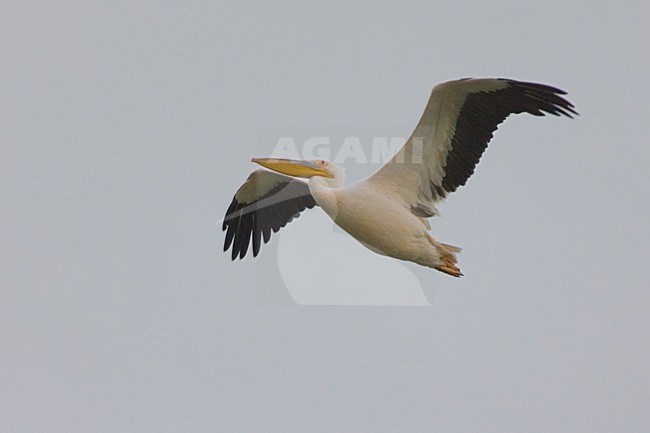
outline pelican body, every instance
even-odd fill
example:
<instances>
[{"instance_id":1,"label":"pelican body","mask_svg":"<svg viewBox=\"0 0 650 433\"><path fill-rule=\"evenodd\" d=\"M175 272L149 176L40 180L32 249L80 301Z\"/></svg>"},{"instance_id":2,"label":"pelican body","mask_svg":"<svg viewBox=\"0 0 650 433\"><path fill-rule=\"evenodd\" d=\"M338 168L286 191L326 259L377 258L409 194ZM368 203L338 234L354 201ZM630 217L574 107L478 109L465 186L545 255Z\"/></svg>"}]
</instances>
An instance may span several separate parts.
<instances>
[{"instance_id":1,"label":"pelican body","mask_svg":"<svg viewBox=\"0 0 650 433\"><path fill-rule=\"evenodd\" d=\"M524 112L538 116L546 114L571 116L576 113L572 104L562 97L566 93L548 85L504 79L460 79L435 86L423 115L410 138L392 159L371 176L345 186L344 169L330 161L322 160L305 161L273 158L253 158L252 161L264 167L253 172L236 193L224 219L223 228L226 233L224 252L232 247L232 259L244 258L252 239L253 255L258 256L262 241L269 242L272 232L276 232L307 208L321 207L334 222L363 245L376 253L428 267L456 277L462 276L457 259L460 248L439 242L431 235L428 219L438 214L435 205L467 182L498 125L509 115Z\"/></svg>"}]
</instances>

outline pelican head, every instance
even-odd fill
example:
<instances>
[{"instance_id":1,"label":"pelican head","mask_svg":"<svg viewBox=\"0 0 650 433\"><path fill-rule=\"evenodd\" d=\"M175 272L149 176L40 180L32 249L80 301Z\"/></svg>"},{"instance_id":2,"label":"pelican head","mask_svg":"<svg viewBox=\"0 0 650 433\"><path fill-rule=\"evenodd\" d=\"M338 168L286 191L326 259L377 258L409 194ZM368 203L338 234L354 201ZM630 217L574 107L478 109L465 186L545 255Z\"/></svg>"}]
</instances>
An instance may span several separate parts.
<instances>
[{"instance_id":1,"label":"pelican head","mask_svg":"<svg viewBox=\"0 0 650 433\"><path fill-rule=\"evenodd\" d=\"M294 177L307 178L311 178L317 176L331 179L339 177L342 169L334 163L324 160L297 160L278 158L253 158L252 162L256 163L264 167L277 172Z\"/></svg>"}]
</instances>

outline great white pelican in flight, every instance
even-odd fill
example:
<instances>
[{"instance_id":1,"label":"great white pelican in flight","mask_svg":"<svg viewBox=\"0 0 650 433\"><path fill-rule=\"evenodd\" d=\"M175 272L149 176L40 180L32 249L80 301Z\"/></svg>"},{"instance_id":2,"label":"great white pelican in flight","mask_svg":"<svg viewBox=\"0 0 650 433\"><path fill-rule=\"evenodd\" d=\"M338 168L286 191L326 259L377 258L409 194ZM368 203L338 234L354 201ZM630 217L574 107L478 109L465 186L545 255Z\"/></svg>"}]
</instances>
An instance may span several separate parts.
<instances>
[{"instance_id":1,"label":"great white pelican in flight","mask_svg":"<svg viewBox=\"0 0 650 433\"><path fill-rule=\"evenodd\" d=\"M224 250L232 249L232 259L244 258L251 244L253 256L257 256L263 243L269 242L272 233L279 230L305 210L318 206L341 228L369 249L380 254L426 266L456 277L462 276L455 257L462 249L438 241L430 233L429 219L437 213L435 205L467 182L498 125L511 114L528 113L537 116L548 114L572 117L577 113L571 103L562 97L564 91L548 85L504 79L461 79L443 83L434 87L423 114L412 135L392 159L369 177L346 185L342 167L325 160L295 160L271 158L252 158L254 162L266 168L254 170L236 193L226 213L222 228L226 232Z\"/></svg>"}]
</instances>

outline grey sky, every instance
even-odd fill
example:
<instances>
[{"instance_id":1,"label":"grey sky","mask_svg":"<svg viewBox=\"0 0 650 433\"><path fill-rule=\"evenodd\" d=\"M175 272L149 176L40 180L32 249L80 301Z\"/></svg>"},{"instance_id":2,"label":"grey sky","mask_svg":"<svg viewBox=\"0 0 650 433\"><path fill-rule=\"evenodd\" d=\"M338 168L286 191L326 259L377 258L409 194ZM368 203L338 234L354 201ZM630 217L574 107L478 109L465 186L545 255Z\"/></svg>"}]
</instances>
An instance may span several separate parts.
<instances>
[{"instance_id":1,"label":"grey sky","mask_svg":"<svg viewBox=\"0 0 650 433\"><path fill-rule=\"evenodd\" d=\"M1 15L0 144L0 242L0 432L539 432L644 432L650 430L650 366L647 167L650 161L649 6L648 2L455 2L316 4L304 2L7 2ZM223 236L218 225L235 191L253 168L249 157L269 155L279 135L312 133L405 136L414 128L434 83L467 76L499 76L547 83L567 90L581 116L574 120L517 116L503 124L468 184L440 206L443 217L433 221L436 238L465 248L459 258L465 277L460 281L430 270L422 290L431 307L308 307L260 302L267 292L284 290L277 275L262 280L275 252L303 224L317 223L318 216L302 216L262 251L262 260L233 263L221 252ZM305 252L313 241L331 247L309 252L324 273L337 271L332 255L339 245L352 257L363 249L330 229L304 235ZM354 287L387 287L371 272L351 269L343 275ZM345 164L350 181L369 173L373 166ZM374 255L377 267L388 266L385 258Z\"/></svg>"}]
</instances>

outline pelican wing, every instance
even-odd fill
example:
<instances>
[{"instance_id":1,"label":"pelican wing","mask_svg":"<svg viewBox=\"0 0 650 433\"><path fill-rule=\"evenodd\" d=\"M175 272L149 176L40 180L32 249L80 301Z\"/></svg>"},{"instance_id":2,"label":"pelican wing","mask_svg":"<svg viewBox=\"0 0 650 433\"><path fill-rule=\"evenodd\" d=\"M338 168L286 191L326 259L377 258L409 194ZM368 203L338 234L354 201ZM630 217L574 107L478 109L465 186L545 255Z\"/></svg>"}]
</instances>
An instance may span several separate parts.
<instances>
[{"instance_id":1,"label":"pelican wing","mask_svg":"<svg viewBox=\"0 0 650 433\"><path fill-rule=\"evenodd\" d=\"M435 213L434 203L441 200L467 182L498 125L510 115L524 112L537 116L548 114L571 116L576 113L571 103L562 97L566 92L547 85L503 79L463 79L446 82L435 86L421 119L409 140L393 158L368 179L369 182L382 184L384 190L392 191L406 200L414 214L428 218Z\"/></svg>"},{"instance_id":2,"label":"pelican wing","mask_svg":"<svg viewBox=\"0 0 650 433\"><path fill-rule=\"evenodd\" d=\"M226 213L222 228L226 233L224 252L232 246L232 260L245 257L252 237L253 257L258 255L263 238L265 244L270 240L271 233L278 231L307 208L313 208L316 204L306 182L263 169L258 169L251 174L236 193Z\"/></svg>"}]
</instances>

